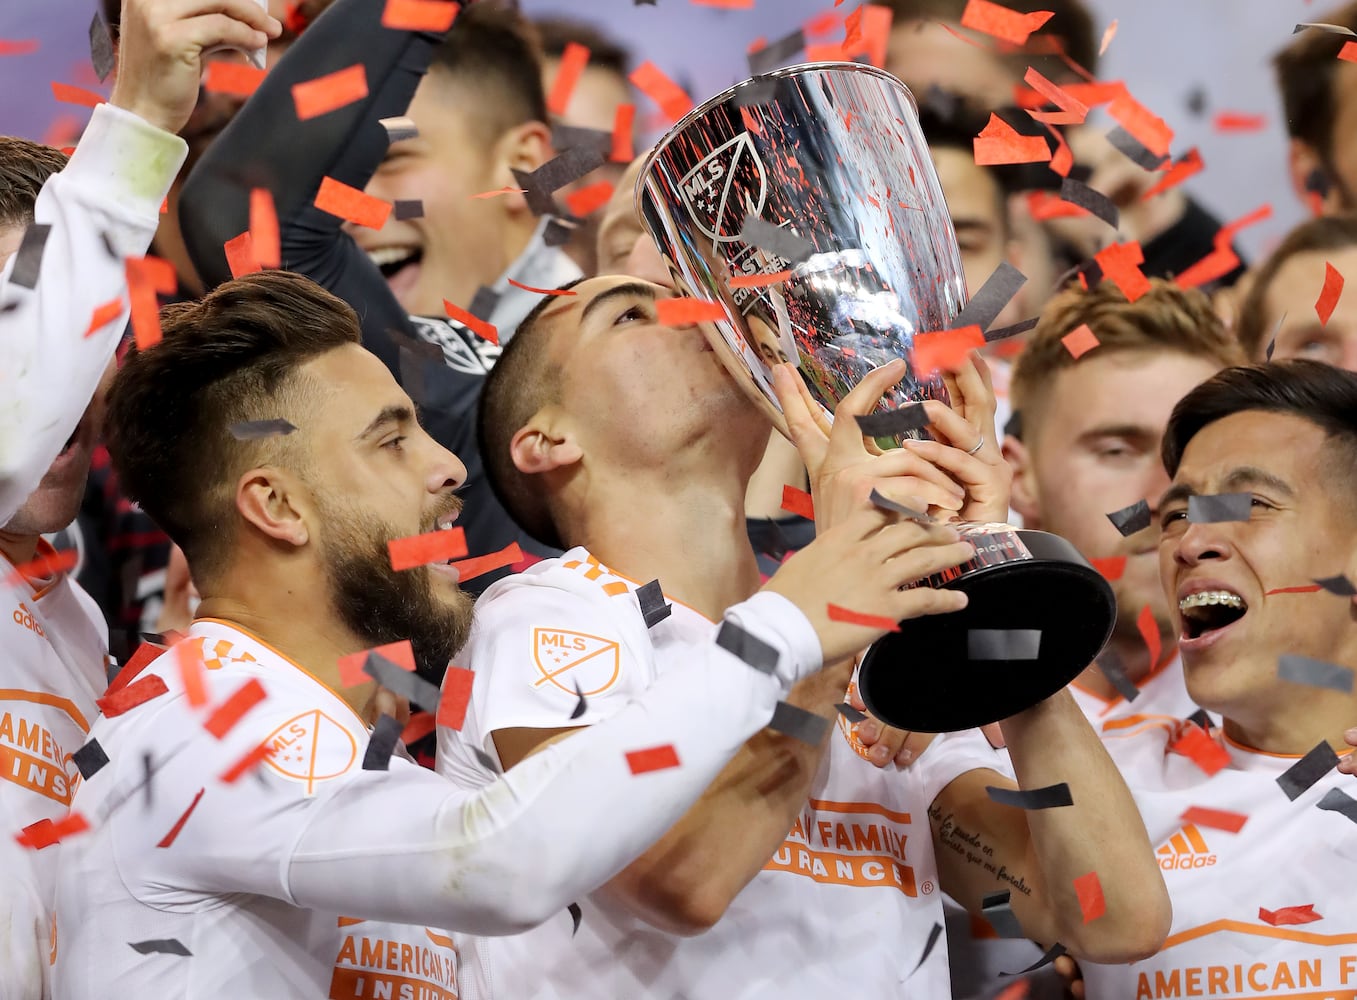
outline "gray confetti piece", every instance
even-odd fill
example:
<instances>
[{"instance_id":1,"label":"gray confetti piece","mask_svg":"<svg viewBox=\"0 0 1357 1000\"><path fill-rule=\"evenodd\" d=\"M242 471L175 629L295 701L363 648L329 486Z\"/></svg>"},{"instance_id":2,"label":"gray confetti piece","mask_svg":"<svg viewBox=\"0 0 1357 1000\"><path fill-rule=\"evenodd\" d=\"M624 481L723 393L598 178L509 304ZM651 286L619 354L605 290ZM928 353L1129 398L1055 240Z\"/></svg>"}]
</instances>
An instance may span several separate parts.
<instances>
[{"instance_id":1,"label":"gray confetti piece","mask_svg":"<svg viewBox=\"0 0 1357 1000\"><path fill-rule=\"evenodd\" d=\"M1153 171L1159 169L1169 157L1158 157L1122 127L1118 126L1110 131L1106 137L1111 144L1130 159L1145 169Z\"/></svg>"},{"instance_id":2,"label":"gray confetti piece","mask_svg":"<svg viewBox=\"0 0 1357 1000\"><path fill-rule=\"evenodd\" d=\"M1297 23L1292 30L1294 34L1310 29L1357 38L1357 33L1351 29L1341 25L1321 22L1310 22L1306 23Z\"/></svg>"},{"instance_id":3,"label":"gray confetti piece","mask_svg":"<svg viewBox=\"0 0 1357 1000\"><path fill-rule=\"evenodd\" d=\"M747 59L750 76L761 76L786 64L805 48L806 42L804 30L799 28L789 34L770 43L757 51L748 54Z\"/></svg>"},{"instance_id":4,"label":"gray confetti piece","mask_svg":"<svg viewBox=\"0 0 1357 1000\"><path fill-rule=\"evenodd\" d=\"M497 774L501 773L501 768L496 760L483 750L478 747L473 747L473 751L476 758L481 765L491 772Z\"/></svg>"},{"instance_id":5,"label":"gray confetti piece","mask_svg":"<svg viewBox=\"0 0 1357 1000\"><path fill-rule=\"evenodd\" d=\"M584 694L577 681L574 686L578 699L577 703L569 717L573 720L578 719L584 715L587 710L588 704Z\"/></svg>"},{"instance_id":6,"label":"gray confetti piece","mask_svg":"<svg viewBox=\"0 0 1357 1000\"><path fill-rule=\"evenodd\" d=\"M388 771L390 759L399 741L403 726L398 720L391 716L382 714L374 726L364 756L361 769L371 771Z\"/></svg>"},{"instance_id":7,"label":"gray confetti piece","mask_svg":"<svg viewBox=\"0 0 1357 1000\"><path fill-rule=\"evenodd\" d=\"M931 931L927 940L922 954L911 973L911 976L918 971L929 958L937 943L944 929L942 923L935 923Z\"/></svg>"},{"instance_id":8,"label":"gray confetti piece","mask_svg":"<svg viewBox=\"0 0 1357 1000\"><path fill-rule=\"evenodd\" d=\"M1000 264L961 311L951 325L955 329L977 324L983 331L990 326L1028 280L1018 268L1005 261Z\"/></svg>"},{"instance_id":9,"label":"gray confetti piece","mask_svg":"<svg viewBox=\"0 0 1357 1000\"><path fill-rule=\"evenodd\" d=\"M1141 692L1126 672L1119 656L1110 648L1106 648L1099 654L1096 664L1098 668L1120 696L1128 702L1133 702L1140 696Z\"/></svg>"},{"instance_id":10,"label":"gray confetti piece","mask_svg":"<svg viewBox=\"0 0 1357 1000\"><path fill-rule=\"evenodd\" d=\"M657 578L637 589L635 593L648 630L672 615L672 605L666 602L660 583Z\"/></svg>"},{"instance_id":11,"label":"gray confetti piece","mask_svg":"<svg viewBox=\"0 0 1357 1000\"><path fill-rule=\"evenodd\" d=\"M1056 943L1041 956L1036 962L1024 969L1014 972L1001 972L1000 975L1006 977L1025 975L1052 963L1058 958L1066 954L1066 950L1063 945Z\"/></svg>"},{"instance_id":12,"label":"gray confetti piece","mask_svg":"<svg viewBox=\"0 0 1357 1000\"><path fill-rule=\"evenodd\" d=\"M611 155L612 135L610 131L559 124L552 127L552 145L558 151L563 151L577 147L591 145L599 148L605 157Z\"/></svg>"},{"instance_id":13,"label":"gray confetti piece","mask_svg":"<svg viewBox=\"0 0 1357 1000\"><path fill-rule=\"evenodd\" d=\"M1199 708L1196 712L1192 713L1185 721L1192 723L1200 728L1209 734L1215 726L1214 722L1205 710Z\"/></svg>"},{"instance_id":14,"label":"gray confetti piece","mask_svg":"<svg viewBox=\"0 0 1357 1000\"><path fill-rule=\"evenodd\" d=\"M928 426L929 417L922 403L912 403L895 409L855 416L856 421L863 435L873 438L892 437L909 432L920 430Z\"/></svg>"},{"instance_id":15,"label":"gray confetti piece","mask_svg":"<svg viewBox=\"0 0 1357 1000\"><path fill-rule=\"evenodd\" d=\"M856 724L864 721L868 718L866 714L856 709L846 702L838 703L834 706L837 712L851 724Z\"/></svg>"},{"instance_id":16,"label":"gray confetti piece","mask_svg":"<svg viewBox=\"0 0 1357 1000\"><path fill-rule=\"evenodd\" d=\"M990 799L1000 804L1027 810L1037 810L1072 806L1073 802L1068 783L1062 783L1034 789L1011 789L993 786L986 786L986 791Z\"/></svg>"},{"instance_id":17,"label":"gray confetti piece","mask_svg":"<svg viewBox=\"0 0 1357 1000\"><path fill-rule=\"evenodd\" d=\"M405 670L399 665L374 652L369 652L364 665L364 671L389 691L407 698L412 704L431 712L436 712L440 701L439 689L413 672Z\"/></svg>"},{"instance_id":18,"label":"gray confetti piece","mask_svg":"<svg viewBox=\"0 0 1357 1000\"><path fill-rule=\"evenodd\" d=\"M1334 768L1338 762L1338 758L1333 749L1325 742L1321 742L1289 769L1276 778L1276 782L1289 799L1294 801Z\"/></svg>"},{"instance_id":19,"label":"gray confetti piece","mask_svg":"<svg viewBox=\"0 0 1357 1000\"><path fill-rule=\"evenodd\" d=\"M72 758L84 780L88 780L109 763L109 758L97 740L92 738L84 745L72 754Z\"/></svg>"},{"instance_id":20,"label":"gray confetti piece","mask_svg":"<svg viewBox=\"0 0 1357 1000\"><path fill-rule=\"evenodd\" d=\"M1317 578L1313 582L1329 593L1337 596L1348 597L1357 596L1357 589L1345 576L1341 575L1325 578Z\"/></svg>"},{"instance_id":21,"label":"gray confetti piece","mask_svg":"<svg viewBox=\"0 0 1357 1000\"><path fill-rule=\"evenodd\" d=\"M553 196L554 192L606 163L606 154L596 146L578 146L561 153L528 174L513 168L512 172L519 186L526 190L526 200L534 215L560 214Z\"/></svg>"},{"instance_id":22,"label":"gray confetti piece","mask_svg":"<svg viewBox=\"0 0 1357 1000\"><path fill-rule=\"evenodd\" d=\"M233 438L241 441L258 440L291 434L297 430L295 426L283 419L270 419L268 420L245 421L232 424L228 429Z\"/></svg>"},{"instance_id":23,"label":"gray confetti piece","mask_svg":"<svg viewBox=\"0 0 1357 1000\"><path fill-rule=\"evenodd\" d=\"M1328 172L1320 167L1314 167L1304 179L1303 190L1309 193L1313 193L1323 198L1328 196L1332 188L1332 180Z\"/></svg>"},{"instance_id":24,"label":"gray confetti piece","mask_svg":"<svg viewBox=\"0 0 1357 1000\"><path fill-rule=\"evenodd\" d=\"M396 116L381 119L380 123L386 132L389 144L417 137L419 133L417 127L411 118L404 116Z\"/></svg>"},{"instance_id":25,"label":"gray confetti piece","mask_svg":"<svg viewBox=\"0 0 1357 1000\"><path fill-rule=\"evenodd\" d=\"M1354 823L1357 823L1357 802L1339 789L1331 788L1316 806L1320 809L1339 813Z\"/></svg>"},{"instance_id":26,"label":"gray confetti piece","mask_svg":"<svg viewBox=\"0 0 1357 1000\"><path fill-rule=\"evenodd\" d=\"M1074 205L1087 211L1103 221L1115 230L1119 228L1119 209L1107 196L1082 182L1066 176L1062 181L1060 195L1061 200Z\"/></svg>"},{"instance_id":27,"label":"gray confetti piece","mask_svg":"<svg viewBox=\"0 0 1357 1000\"><path fill-rule=\"evenodd\" d=\"M790 230L766 221L753 215L747 215L738 238L746 243L782 257L792 263L803 263L813 254L813 248L810 243Z\"/></svg>"},{"instance_id":28,"label":"gray confetti piece","mask_svg":"<svg viewBox=\"0 0 1357 1000\"><path fill-rule=\"evenodd\" d=\"M1042 631L1033 629L969 629L967 635L967 645L968 659L974 661L1021 661L1036 660L1039 656Z\"/></svg>"},{"instance_id":29,"label":"gray confetti piece","mask_svg":"<svg viewBox=\"0 0 1357 1000\"><path fill-rule=\"evenodd\" d=\"M768 728L812 746L818 746L833 727L833 721L783 701L779 701L776 706Z\"/></svg>"},{"instance_id":30,"label":"gray confetti piece","mask_svg":"<svg viewBox=\"0 0 1357 1000\"><path fill-rule=\"evenodd\" d=\"M1188 522L1193 523L1215 523L1249 521L1253 497L1248 493L1230 493L1224 494L1189 496L1188 501Z\"/></svg>"},{"instance_id":31,"label":"gray confetti piece","mask_svg":"<svg viewBox=\"0 0 1357 1000\"><path fill-rule=\"evenodd\" d=\"M1293 683L1351 694L1354 686L1354 674L1352 669L1336 664L1303 656L1291 654L1285 654L1280 657L1278 667L1278 675L1280 679Z\"/></svg>"},{"instance_id":32,"label":"gray confetti piece","mask_svg":"<svg viewBox=\"0 0 1357 1000\"><path fill-rule=\"evenodd\" d=\"M138 942L129 942L129 946L142 955L157 954L164 954L183 957L192 957L192 953L177 939L152 939Z\"/></svg>"},{"instance_id":33,"label":"gray confetti piece","mask_svg":"<svg viewBox=\"0 0 1357 1000\"><path fill-rule=\"evenodd\" d=\"M553 218L548 223L543 232L543 244L550 247L560 247L566 245L574 237L575 227L567 224L558 218Z\"/></svg>"},{"instance_id":34,"label":"gray confetti piece","mask_svg":"<svg viewBox=\"0 0 1357 1000\"><path fill-rule=\"evenodd\" d=\"M91 62L98 80L102 83L109 77L116 63L111 35L100 13L96 11L90 24L88 32Z\"/></svg>"},{"instance_id":35,"label":"gray confetti piece","mask_svg":"<svg viewBox=\"0 0 1357 1000\"><path fill-rule=\"evenodd\" d=\"M1021 939L1026 937L1011 907L1011 895L1008 890L986 894L982 900L982 916L986 918L1000 938Z\"/></svg>"},{"instance_id":36,"label":"gray confetti piece","mask_svg":"<svg viewBox=\"0 0 1357 1000\"><path fill-rule=\"evenodd\" d=\"M394 218L398 221L403 221L422 218L424 214L424 208L422 200L415 199L411 200L394 200L393 211Z\"/></svg>"},{"instance_id":37,"label":"gray confetti piece","mask_svg":"<svg viewBox=\"0 0 1357 1000\"><path fill-rule=\"evenodd\" d=\"M1152 515L1147 501L1143 499L1131 505L1110 513L1106 515L1123 537L1128 537L1150 528Z\"/></svg>"},{"instance_id":38,"label":"gray confetti piece","mask_svg":"<svg viewBox=\"0 0 1357 1000\"><path fill-rule=\"evenodd\" d=\"M738 107L745 108L755 107L770 103L777 97L777 84L772 80L766 80L754 79L743 84L735 93L735 102Z\"/></svg>"},{"instance_id":39,"label":"gray confetti piece","mask_svg":"<svg viewBox=\"0 0 1357 1000\"><path fill-rule=\"evenodd\" d=\"M776 649L746 631L738 625L728 619L723 621L716 637L716 644L760 672L773 674L779 662L779 655Z\"/></svg>"},{"instance_id":40,"label":"gray confetti piece","mask_svg":"<svg viewBox=\"0 0 1357 1000\"><path fill-rule=\"evenodd\" d=\"M879 508L897 513L910 520L920 523L933 523L933 519L924 512L917 511L907 506L882 495L878 490L874 489L869 497L869 501Z\"/></svg>"},{"instance_id":41,"label":"gray confetti piece","mask_svg":"<svg viewBox=\"0 0 1357 1000\"><path fill-rule=\"evenodd\" d=\"M479 319L489 321L501 298L501 294L489 286L481 285L476 290L467 308L469 313Z\"/></svg>"},{"instance_id":42,"label":"gray confetti piece","mask_svg":"<svg viewBox=\"0 0 1357 1000\"><path fill-rule=\"evenodd\" d=\"M582 921L582 909L579 904L571 902L567 908L572 920L572 938L577 933Z\"/></svg>"},{"instance_id":43,"label":"gray confetti piece","mask_svg":"<svg viewBox=\"0 0 1357 1000\"><path fill-rule=\"evenodd\" d=\"M1034 317L1009 326L989 330L984 333L984 338L987 343L994 343L1029 331L1036 327L1039 321L1039 317Z\"/></svg>"},{"instance_id":44,"label":"gray confetti piece","mask_svg":"<svg viewBox=\"0 0 1357 1000\"><path fill-rule=\"evenodd\" d=\"M23 237L15 257L10 279L11 285L31 289L35 287L39 277L46 242L51 230L51 225L35 223L29 226Z\"/></svg>"}]
</instances>

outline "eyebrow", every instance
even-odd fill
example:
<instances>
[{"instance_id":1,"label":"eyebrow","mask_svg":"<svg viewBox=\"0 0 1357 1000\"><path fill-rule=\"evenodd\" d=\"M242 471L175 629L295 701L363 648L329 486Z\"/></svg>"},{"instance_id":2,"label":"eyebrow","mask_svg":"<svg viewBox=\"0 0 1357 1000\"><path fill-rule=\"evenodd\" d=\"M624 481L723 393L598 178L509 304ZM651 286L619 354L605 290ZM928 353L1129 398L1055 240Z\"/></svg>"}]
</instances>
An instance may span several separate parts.
<instances>
[{"instance_id":1,"label":"eyebrow","mask_svg":"<svg viewBox=\"0 0 1357 1000\"><path fill-rule=\"evenodd\" d=\"M628 297L639 297L653 302L656 298L656 286L643 282L628 282L602 291L585 306L581 315L581 324L587 321L591 314L614 299Z\"/></svg>"},{"instance_id":2,"label":"eyebrow","mask_svg":"<svg viewBox=\"0 0 1357 1000\"><path fill-rule=\"evenodd\" d=\"M362 440L370 437L381 428L389 424L404 424L414 420L414 411L409 406L402 404L392 404L383 408L355 439Z\"/></svg>"},{"instance_id":3,"label":"eyebrow","mask_svg":"<svg viewBox=\"0 0 1357 1000\"><path fill-rule=\"evenodd\" d=\"M1277 476L1252 466L1242 466L1234 469L1221 480L1221 492L1243 492L1244 488L1261 486L1287 498L1295 497L1295 491L1290 485ZM1188 483L1178 483L1169 487L1161 499L1160 504L1161 508L1174 503L1180 503L1190 497L1202 494Z\"/></svg>"}]
</instances>

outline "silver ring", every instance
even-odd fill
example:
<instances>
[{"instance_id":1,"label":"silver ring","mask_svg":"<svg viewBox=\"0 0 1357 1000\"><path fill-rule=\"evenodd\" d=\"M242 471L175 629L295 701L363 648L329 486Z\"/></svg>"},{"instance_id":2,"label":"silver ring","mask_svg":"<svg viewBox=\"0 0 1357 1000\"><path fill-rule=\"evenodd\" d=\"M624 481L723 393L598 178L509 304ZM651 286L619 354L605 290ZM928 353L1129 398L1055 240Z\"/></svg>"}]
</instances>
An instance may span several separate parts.
<instances>
[{"instance_id":1,"label":"silver ring","mask_svg":"<svg viewBox=\"0 0 1357 1000\"><path fill-rule=\"evenodd\" d=\"M986 441L985 437L982 433L978 443L966 453L971 456L976 455L981 448L985 445Z\"/></svg>"}]
</instances>

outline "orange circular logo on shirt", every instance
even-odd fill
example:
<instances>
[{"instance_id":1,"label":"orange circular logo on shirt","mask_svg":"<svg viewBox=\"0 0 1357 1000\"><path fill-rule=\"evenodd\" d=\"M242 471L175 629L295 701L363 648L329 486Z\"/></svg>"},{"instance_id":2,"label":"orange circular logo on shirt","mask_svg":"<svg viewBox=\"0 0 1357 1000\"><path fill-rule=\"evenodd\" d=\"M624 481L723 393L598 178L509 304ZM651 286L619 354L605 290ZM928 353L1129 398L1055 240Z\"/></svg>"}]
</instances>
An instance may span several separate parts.
<instances>
[{"instance_id":1,"label":"orange circular logo on shirt","mask_svg":"<svg viewBox=\"0 0 1357 1000\"><path fill-rule=\"evenodd\" d=\"M347 728L319 709L305 712L283 723L265 739L273 753L264 762L284 778L304 783L306 796L314 794L316 783L341 776L351 768L357 759L357 742Z\"/></svg>"}]
</instances>

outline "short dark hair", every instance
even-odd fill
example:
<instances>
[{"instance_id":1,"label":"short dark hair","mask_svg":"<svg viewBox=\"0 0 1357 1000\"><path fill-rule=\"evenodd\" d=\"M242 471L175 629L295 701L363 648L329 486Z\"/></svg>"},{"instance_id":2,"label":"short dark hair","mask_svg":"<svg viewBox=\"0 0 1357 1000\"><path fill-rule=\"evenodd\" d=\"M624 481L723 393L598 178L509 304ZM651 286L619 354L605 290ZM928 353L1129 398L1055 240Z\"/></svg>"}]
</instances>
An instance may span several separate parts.
<instances>
[{"instance_id":1,"label":"short dark hair","mask_svg":"<svg viewBox=\"0 0 1357 1000\"><path fill-rule=\"evenodd\" d=\"M1306 253L1337 250L1357 246L1357 215L1335 215L1318 217L1304 222L1289 233L1258 269L1240 307L1236 335L1248 358L1260 361L1275 320L1265 315L1267 296L1279 272L1291 257Z\"/></svg>"},{"instance_id":2,"label":"short dark hair","mask_svg":"<svg viewBox=\"0 0 1357 1000\"><path fill-rule=\"evenodd\" d=\"M27 226L32 223L35 204L40 191L50 177L64 169L68 161L67 155L52 147L11 136L0 136L0 226Z\"/></svg>"},{"instance_id":3,"label":"short dark hair","mask_svg":"<svg viewBox=\"0 0 1357 1000\"><path fill-rule=\"evenodd\" d=\"M224 567L229 551L235 480L245 470L290 448L290 436L240 441L229 430L243 421L286 419L305 432L305 392L296 382L297 369L314 358L362 339L357 316L348 305L303 276L284 271L264 271L222 284L199 301L170 305L161 314L163 340L143 350L131 350L110 391L106 435L116 474L124 491L182 548L195 574L205 578Z\"/></svg>"},{"instance_id":4,"label":"short dark hair","mask_svg":"<svg viewBox=\"0 0 1357 1000\"><path fill-rule=\"evenodd\" d=\"M1309 359L1293 359L1275 363L1229 367L1190 391L1174 408L1166 429L1162 445L1163 463L1170 476L1176 475L1188 443L1206 426L1239 412L1260 411L1297 416L1323 428L1330 444L1341 448L1341 459L1328 465L1351 480L1357 467L1357 374Z\"/></svg>"},{"instance_id":5,"label":"short dark hair","mask_svg":"<svg viewBox=\"0 0 1357 1000\"><path fill-rule=\"evenodd\" d=\"M1008 61L1033 62L1032 57L1046 51L1053 42L1075 63L1091 73L1096 71L1099 45L1091 12L1081 0L1004 0L1003 5L1020 13L1048 11L1053 14L1042 27L1032 34L1027 46ZM959 23L967 0L874 0L891 10L896 25L908 21L943 20ZM1046 67L1037 64L1038 70L1053 78L1070 76L1070 71L1053 66Z\"/></svg>"},{"instance_id":6,"label":"short dark hair","mask_svg":"<svg viewBox=\"0 0 1357 1000\"><path fill-rule=\"evenodd\" d=\"M1348 37L1323 30L1305 30L1275 56L1273 62L1282 101L1287 130L1290 137L1304 141L1312 147L1326 166L1332 162L1333 126L1337 111L1335 83L1341 65L1337 57ZM1357 30L1357 1L1320 16L1317 20Z\"/></svg>"},{"instance_id":7,"label":"short dark hair","mask_svg":"<svg viewBox=\"0 0 1357 1000\"><path fill-rule=\"evenodd\" d=\"M536 18L533 22L540 39L542 53L545 57L560 59L568 44L573 42L584 46L590 50L589 65L603 69L625 79L631 69L632 55L629 49L588 22L565 17Z\"/></svg>"},{"instance_id":8,"label":"short dark hair","mask_svg":"<svg viewBox=\"0 0 1357 1000\"><path fill-rule=\"evenodd\" d=\"M565 549L540 482L518 470L511 455L511 439L542 407L558 398L561 372L552 361L544 339L550 325L542 319L549 309L561 304L556 296L546 296L528 313L506 345L483 386L479 404L477 430L479 450L491 489L516 523L542 544L555 549ZM560 290L569 290L585 279L580 278L563 285Z\"/></svg>"},{"instance_id":9,"label":"short dark hair","mask_svg":"<svg viewBox=\"0 0 1357 1000\"><path fill-rule=\"evenodd\" d=\"M462 100L462 107L477 117L484 139L496 138L509 129L528 122L548 122L548 115L542 82L541 49L535 30L516 8L499 0L480 0L463 8L443 42L434 52L431 68L445 73L459 85L475 91L475 98Z\"/></svg>"}]
</instances>

